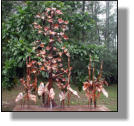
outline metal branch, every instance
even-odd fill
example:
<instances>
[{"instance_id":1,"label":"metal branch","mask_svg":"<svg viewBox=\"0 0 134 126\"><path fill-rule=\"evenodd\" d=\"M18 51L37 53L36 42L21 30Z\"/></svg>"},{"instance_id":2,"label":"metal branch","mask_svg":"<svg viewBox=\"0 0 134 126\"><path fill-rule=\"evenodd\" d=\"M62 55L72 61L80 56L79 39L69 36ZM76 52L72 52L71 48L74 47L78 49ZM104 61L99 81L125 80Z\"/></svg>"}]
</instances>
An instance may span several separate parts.
<instances>
[{"instance_id":1,"label":"metal branch","mask_svg":"<svg viewBox=\"0 0 134 126\"><path fill-rule=\"evenodd\" d=\"M90 79L91 73L91 56L90 54L89 63L88 69L89 79L89 83L90 81L91 77Z\"/></svg>"}]
</instances>

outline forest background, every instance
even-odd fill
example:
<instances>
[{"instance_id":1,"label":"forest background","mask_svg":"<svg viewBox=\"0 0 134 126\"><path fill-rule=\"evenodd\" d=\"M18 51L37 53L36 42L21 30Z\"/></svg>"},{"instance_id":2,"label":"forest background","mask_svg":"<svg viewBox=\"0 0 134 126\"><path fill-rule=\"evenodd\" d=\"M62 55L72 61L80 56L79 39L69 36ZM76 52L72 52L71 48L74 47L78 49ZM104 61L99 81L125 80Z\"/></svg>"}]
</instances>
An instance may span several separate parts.
<instances>
[{"instance_id":1,"label":"forest background","mask_svg":"<svg viewBox=\"0 0 134 126\"><path fill-rule=\"evenodd\" d=\"M39 1L41 2L33 1L2 1L2 88L7 89L12 89L15 85L19 84L19 79L25 75L26 67L26 57L32 53L32 44L35 40L39 40L46 41L44 38L37 34L33 27L32 23L34 22L36 14L43 11L46 7L55 7L61 10L64 14L65 19L69 21L67 34L69 38L69 40L63 43L69 50L71 57L71 66L73 67L71 77L71 84L75 85L80 91L84 81L88 79L88 71L89 55L91 55L94 60L95 64L95 75L97 76L99 71L100 63L103 60L103 77L111 84L117 84L118 80L117 66L117 2L115 1L67 1L63 2L59 1L45 1L47 2ZM41 73L40 80L46 81L48 76L47 73Z\"/></svg>"}]
</instances>

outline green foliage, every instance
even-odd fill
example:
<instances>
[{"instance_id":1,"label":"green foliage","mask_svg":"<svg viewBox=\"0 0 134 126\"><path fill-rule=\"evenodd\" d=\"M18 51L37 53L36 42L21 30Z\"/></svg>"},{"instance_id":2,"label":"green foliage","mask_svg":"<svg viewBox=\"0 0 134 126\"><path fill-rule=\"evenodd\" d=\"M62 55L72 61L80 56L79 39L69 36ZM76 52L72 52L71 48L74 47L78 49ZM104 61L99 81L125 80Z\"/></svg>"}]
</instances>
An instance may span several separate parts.
<instances>
[{"instance_id":1,"label":"green foliage","mask_svg":"<svg viewBox=\"0 0 134 126\"><path fill-rule=\"evenodd\" d=\"M89 55L93 56L92 57L93 62L94 60L96 72L96 77L98 74L98 72L100 68L99 69L100 65L100 61L103 60L102 57L104 53L105 49L106 50L104 46L99 46L90 44L84 45L86 44L79 44L81 45L75 44L77 45L72 44L74 45L67 45L71 55L71 65L73 69L72 70L72 79L73 83L77 84L77 86L78 86L80 90L82 86L82 83L88 79L88 69L89 59Z\"/></svg>"},{"instance_id":2,"label":"green foliage","mask_svg":"<svg viewBox=\"0 0 134 126\"><path fill-rule=\"evenodd\" d=\"M2 79L3 77L2 86L5 88L10 88L14 85L16 81L13 81L16 79L23 76L23 74L25 70L25 60L27 56L31 54L32 51L31 46L31 42L33 42L35 34L34 31L32 34L28 34L32 32L32 28L31 25L33 22L34 13L36 12L36 10L34 11L31 9L33 7L28 4L27 2L27 6L23 7L19 6L17 8L17 12L12 15L13 16L9 16L8 20L2 23L2 58L3 56L2 61Z\"/></svg>"},{"instance_id":3,"label":"green foliage","mask_svg":"<svg viewBox=\"0 0 134 126\"><path fill-rule=\"evenodd\" d=\"M103 74L106 79L109 83L110 84L114 83L118 81L118 77L117 68L118 70L117 65L117 51L115 51L111 53L110 52L106 50L104 53L103 58L104 56L104 63L103 67L104 71Z\"/></svg>"},{"instance_id":4,"label":"green foliage","mask_svg":"<svg viewBox=\"0 0 134 126\"><path fill-rule=\"evenodd\" d=\"M68 48L71 55L71 66L73 67L72 72L72 76L71 81L75 83L80 89L83 81L87 80L88 76L88 71L87 67L89 62L89 55L92 55L92 59L94 59L95 65L96 77L99 70L100 65L100 61L104 61L103 69L104 77L110 82L117 83L117 51L107 51L105 44L103 47L101 42L97 40L96 29L96 22L89 11L82 12L82 2L76 1L67 1L63 2L59 1L33 2L32 1L22 2L12 2L6 1L2 3L2 14L3 12L2 21L2 88L12 88L15 84L19 83L18 78L25 76L25 63L26 57L30 55L34 56L34 52L32 50L32 42L39 40L46 42L47 38L44 38L37 34L37 33L33 28L34 16L38 13L42 12L46 7L55 7L63 11L64 15L65 15L63 19L69 21L67 35L69 38L68 42L65 42L64 45ZM112 34L110 42L115 35L113 31L115 28L112 29L112 24L110 25ZM48 76L46 73L42 73L43 78ZM99 30L104 29L102 24ZM114 18L111 18L111 22L113 22ZM101 10L97 10L99 14ZM103 37L103 30L101 35ZM56 45L59 47L62 45ZM8 4L10 7L7 8ZM84 33L84 38L83 36Z\"/></svg>"}]
</instances>

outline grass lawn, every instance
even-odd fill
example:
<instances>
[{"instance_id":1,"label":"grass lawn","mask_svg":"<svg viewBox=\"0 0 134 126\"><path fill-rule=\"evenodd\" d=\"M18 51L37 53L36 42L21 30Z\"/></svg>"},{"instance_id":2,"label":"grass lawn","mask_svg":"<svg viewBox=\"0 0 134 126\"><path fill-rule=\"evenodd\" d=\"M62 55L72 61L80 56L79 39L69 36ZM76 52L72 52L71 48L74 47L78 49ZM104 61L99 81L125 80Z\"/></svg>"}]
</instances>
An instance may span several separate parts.
<instances>
[{"instance_id":1,"label":"grass lawn","mask_svg":"<svg viewBox=\"0 0 134 126\"><path fill-rule=\"evenodd\" d=\"M105 88L108 92L109 93L109 97L107 98L101 94L100 98L97 102L98 105L104 105L112 111L117 111L117 85L110 85L109 87L105 87ZM10 90L2 90L2 111L12 111L15 106L15 102L14 101L16 97L21 90L20 87L17 87L13 89L9 91ZM85 97L85 92L83 91L80 92L76 87L72 86L73 89L77 90L79 95L80 95L80 99L78 99L74 96L72 94L71 101L71 105L87 105L88 102L86 96ZM60 101L59 103L59 98L58 93L59 95L59 91L56 86L54 89L56 94L55 99L56 102L59 106ZM37 105L40 105L41 103L41 99L37 99Z\"/></svg>"}]
</instances>

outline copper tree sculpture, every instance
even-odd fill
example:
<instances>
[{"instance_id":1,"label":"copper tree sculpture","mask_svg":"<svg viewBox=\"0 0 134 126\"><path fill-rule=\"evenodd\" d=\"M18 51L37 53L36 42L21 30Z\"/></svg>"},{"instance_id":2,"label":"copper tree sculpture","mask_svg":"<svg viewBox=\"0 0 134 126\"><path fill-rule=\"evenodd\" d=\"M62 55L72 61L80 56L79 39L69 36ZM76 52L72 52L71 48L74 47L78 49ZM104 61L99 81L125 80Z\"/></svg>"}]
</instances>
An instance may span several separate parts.
<instances>
[{"instance_id":1,"label":"copper tree sculpture","mask_svg":"<svg viewBox=\"0 0 134 126\"><path fill-rule=\"evenodd\" d=\"M36 17L37 18L40 20L41 20L41 24L40 24L36 22L33 23L34 27L34 28L38 30L38 33L42 35L48 39L48 42L42 42L41 40L37 40L34 44L36 45L32 48L35 49L37 52L37 56L41 58L41 60L37 63L39 67L39 72L43 71L48 73L48 83L44 86L43 86L43 82L41 82L40 86L45 87L44 91L41 93L43 100L44 106L50 106L50 102L49 101L50 97L47 94L47 101L44 100L47 93L48 94L49 94L51 89L53 88L53 83L55 82L62 86L62 83L64 87L67 87L68 83L66 83L67 81L66 77L68 73L68 68L63 68L63 56L65 55L68 57L70 57L70 55L67 49L63 46L63 47L58 49L56 46L59 42L61 46L63 40L68 40L68 38L65 32L68 29L66 25L68 24L68 21L64 21L62 18L63 13L59 10L55 8L46 8L46 10L42 13L37 14ZM56 106L54 99L52 99L52 106ZM41 88L40 89L41 91Z\"/></svg>"},{"instance_id":2,"label":"copper tree sculpture","mask_svg":"<svg viewBox=\"0 0 134 126\"><path fill-rule=\"evenodd\" d=\"M70 79L72 67L70 67L70 56L68 56L68 73L67 71L68 75L67 73L68 77L66 84L64 86L59 80L57 85L61 91L59 95L59 96L61 103L61 107L64 108L64 103L67 96L68 107L69 105L70 107L70 102L71 94L72 94L78 97L79 99L80 97L77 92L78 91L73 90L70 85Z\"/></svg>"},{"instance_id":3,"label":"copper tree sculpture","mask_svg":"<svg viewBox=\"0 0 134 126\"><path fill-rule=\"evenodd\" d=\"M107 92L104 88L104 86L103 88L104 84L108 86L108 85L107 81L101 78L102 76L103 62L101 62L99 75L98 76L96 79L94 75L95 73L95 68L93 63L92 78L91 77L91 57L90 55L89 62L88 71L89 77L88 81L84 82L83 83L83 89L85 92L88 99L88 106L92 104L93 101L94 107L96 107L96 102L97 100L100 96L101 92L107 97L108 97L108 93Z\"/></svg>"},{"instance_id":4,"label":"copper tree sculpture","mask_svg":"<svg viewBox=\"0 0 134 126\"><path fill-rule=\"evenodd\" d=\"M15 102L17 102L21 101L21 106L24 105L25 105L26 101L29 106L29 102L30 100L35 102L36 104L36 95L31 93L33 93L33 91L37 91L37 77L38 71L36 65L36 61L34 60L31 61L30 57L28 57L28 60L26 57L26 80L23 78L20 79L20 81L23 86L23 92L20 92L17 97L16 96ZM34 81L32 81L31 76L33 73L34 75Z\"/></svg>"}]
</instances>

